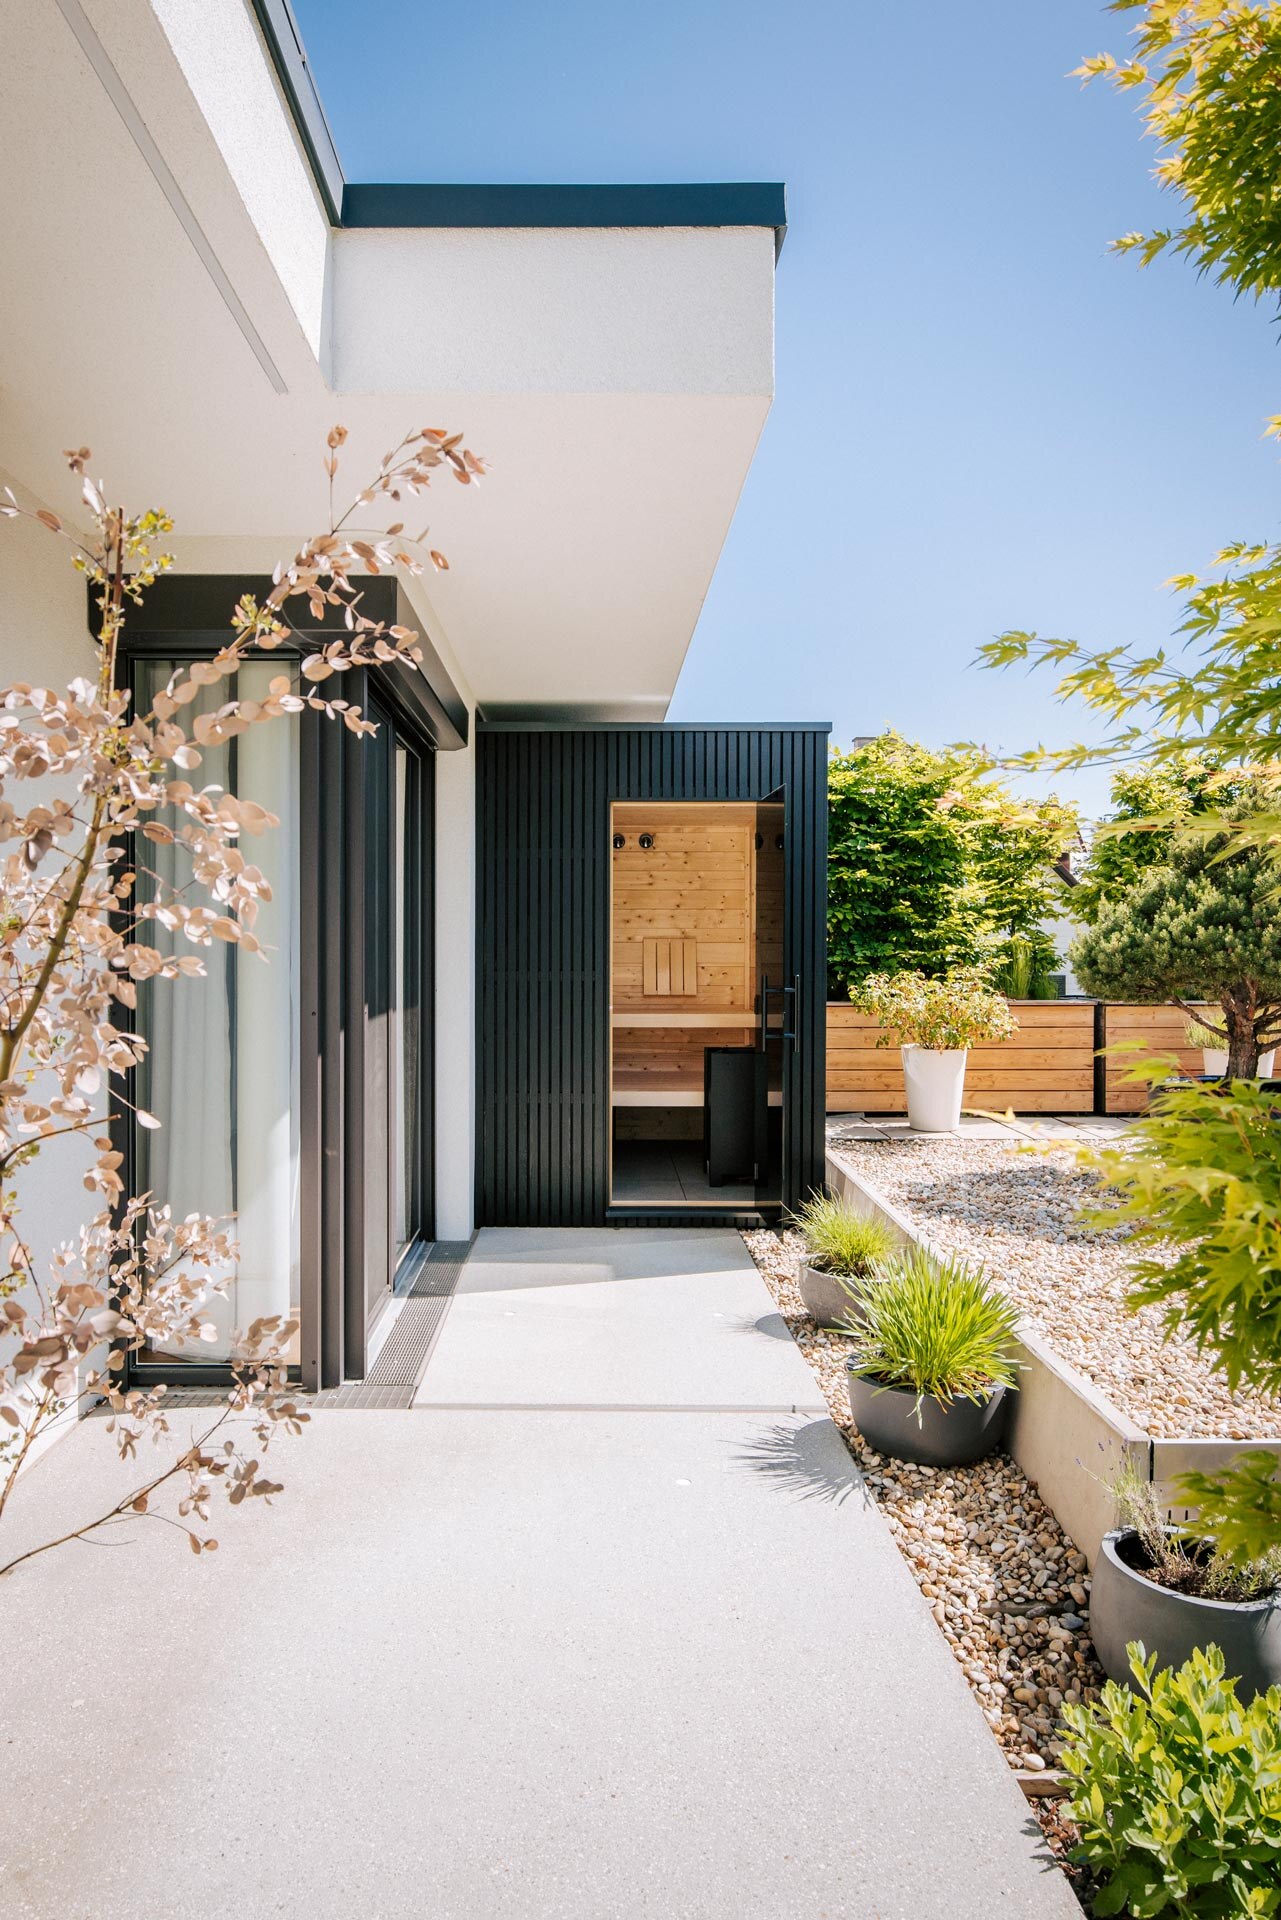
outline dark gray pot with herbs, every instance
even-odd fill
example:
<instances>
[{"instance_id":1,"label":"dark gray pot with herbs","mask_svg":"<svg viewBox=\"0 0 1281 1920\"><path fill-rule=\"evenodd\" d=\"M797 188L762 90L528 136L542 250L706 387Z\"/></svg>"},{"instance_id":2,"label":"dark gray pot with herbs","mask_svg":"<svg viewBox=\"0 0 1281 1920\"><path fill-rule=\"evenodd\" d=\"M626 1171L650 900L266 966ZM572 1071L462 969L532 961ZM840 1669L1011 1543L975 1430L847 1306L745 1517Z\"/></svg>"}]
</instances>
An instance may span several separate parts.
<instances>
[{"instance_id":1,"label":"dark gray pot with herbs","mask_svg":"<svg viewBox=\"0 0 1281 1920\"><path fill-rule=\"evenodd\" d=\"M806 1236L806 1257L798 1269L797 1284L806 1313L822 1327L836 1327L861 1313L857 1282L870 1278L878 1265L893 1254L898 1243L893 1231L878 1219L858 1213L848 1201L815 1193L793 1217L793 1222Z\"/></svg>"},{"instance_id":2,"label":"dark gray pot with herbs","mask_svg":"<svg viewBox=\"0 0 1281 1920\"><path fill-rule=\"evenodd\" d=\"M939 1261L914 1248L881 1269L874 1284L860 1285L862 1317L847 1366L851 1411L856 1426L868 1446L893 1457L940 1468L968 1464L993 1451L1003 1435L1018 1369L1012 1350L1018 1314L1012 1303L989 1284L981 1271L955 1261Z\"/></svg>"},{"instance_id":3,"label":"dark gray pot with herbs","mask_svg":"<svg viewBox=\"0 0 1281 1920\"><path fill-rule=\"evenodd\" d=\"M1105 1534L1093 1575L1089 1625L1100 1663L1110 1678L1128 1684L1132 1676L1126 1644L1138 1641L1161 1667L1181 1667L1195 1649L1216 1645L1223 1651L1227 1675L1238 1678L1240 1695L1246 1699L1281 1683L1281 1551L1254 1562L1231 1562L1212 1543L1166 1525L1152 1486L1129 1479L1115 1489L1124 1519L1131 1523Z\"/></svg>"}]
</instances>

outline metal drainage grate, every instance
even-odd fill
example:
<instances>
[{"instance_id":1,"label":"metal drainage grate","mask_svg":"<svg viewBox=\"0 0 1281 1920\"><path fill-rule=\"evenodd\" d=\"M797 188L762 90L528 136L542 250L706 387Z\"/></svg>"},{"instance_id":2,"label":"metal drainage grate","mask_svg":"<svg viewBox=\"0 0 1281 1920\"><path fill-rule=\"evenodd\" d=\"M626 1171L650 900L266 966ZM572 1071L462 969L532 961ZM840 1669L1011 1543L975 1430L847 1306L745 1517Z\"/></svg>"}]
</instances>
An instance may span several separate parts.
<instances>
[{"instance_id":1,"label":"metal drainage grate","mask_svg":"<svg viewBox=\"0 0 1281 1920\"><path fill-rule=\"evenodd\" d=\"M398 1292L399 1308L366 1378L311 1394L298 1394L306 1410L404 1410L412 1407L414 1393L441 1327L469 1250L471 1242L433 1242ZM217 1406L226 1399L217 1389L172 1388L165 1395L165 1404L172 1408Z\"/></svg>"}]
</instances>

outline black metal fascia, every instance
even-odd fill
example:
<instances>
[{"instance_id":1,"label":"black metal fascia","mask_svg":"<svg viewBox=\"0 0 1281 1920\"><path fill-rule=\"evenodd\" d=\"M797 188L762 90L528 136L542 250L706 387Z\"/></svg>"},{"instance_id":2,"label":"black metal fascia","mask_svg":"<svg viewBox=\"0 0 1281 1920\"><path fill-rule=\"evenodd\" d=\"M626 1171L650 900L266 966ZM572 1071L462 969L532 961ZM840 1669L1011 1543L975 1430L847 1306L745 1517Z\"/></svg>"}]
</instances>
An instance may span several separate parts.
<instances>
[{"instance_id":1,"label":"black metal fascia","mask_svg":"<svg viewBox=\"0 0 1281 1920\"><path fill-rule=\"evenodd\" d=\"M272 589L267 576L166 573L154 582L140 605L129 607L127 622L128 647L131 652L198 654L225 646L230 638L230 612L242 596L249 593L261 603ZM376 678L385 695L441 751L457 750L468 744L470 721L468 708L396 577L385 575L360 580L360 610L370 618L413 629L423 658L417 672L392 668L376 670ZM300 645L324 644L325 640L350 637L342 608L327 607L320 621L307 616L293 621L301 640L281 647L283 653L298 652ZM102 622L95 588L88 587L89 628L96 636Z\"/></svg>"},{"instance_id":2,"label":"black metal fascia","mask_svg":"<svg viewBox=\"0 0 1281 1920\"><path fill-rule=\"evenodd\" d=\"M519 719L521 720L487 719L477 714L477 733L558 733L693 734L808 733L831 734L834 723L829 721L813 722L698 722L672 721L652 722Z\"/></svg>"},{"instance_id":3,"label":"black metal fascia","mask_svg":"<svg viewBox=\"0 0 1281 1920\"><path fill-rule=\"evenodd\" d=\"M782 183L552 184L348 183L342 197L342 225L351 228L699 228L757 226L774 230L776 259L786 231L785 187Z\"/></svg>"}]
</instances>

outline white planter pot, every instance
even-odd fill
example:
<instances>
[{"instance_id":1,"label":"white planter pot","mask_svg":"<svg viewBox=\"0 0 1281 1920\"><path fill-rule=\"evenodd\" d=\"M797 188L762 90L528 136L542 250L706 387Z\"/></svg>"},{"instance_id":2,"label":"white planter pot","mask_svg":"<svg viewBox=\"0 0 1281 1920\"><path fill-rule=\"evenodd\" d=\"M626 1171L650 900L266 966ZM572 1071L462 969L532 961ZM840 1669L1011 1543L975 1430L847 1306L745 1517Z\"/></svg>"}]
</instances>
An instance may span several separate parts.
<instances>
[{"instance_id":1,"label":"white planter pot","mask_svg":"<svg viewBox=\"0 0 1281 1920\"><path fill-rule=\"evenodd\" d=\"M1203 1073L1221 1079L1227 1072L1229 1055L1227 1049L1203 1049ZM1256 1069L1257 1077L1270 1080L1274 1074L1275 1048L1260 1055Z\"/></svg>"},{"instance_id":2,"label":"white planter pot","mask_svg":"<svg viewBox=\"0 0 1281 1920\"><path fill-rule=\"evenodd\" d=\"M905 1044L901 1049L906 1090L909 1126L914 1130L933 1133L954 1132L959 1124L967 1056L967 1049L935 1050Z\"/></svg>"}]
</instances>

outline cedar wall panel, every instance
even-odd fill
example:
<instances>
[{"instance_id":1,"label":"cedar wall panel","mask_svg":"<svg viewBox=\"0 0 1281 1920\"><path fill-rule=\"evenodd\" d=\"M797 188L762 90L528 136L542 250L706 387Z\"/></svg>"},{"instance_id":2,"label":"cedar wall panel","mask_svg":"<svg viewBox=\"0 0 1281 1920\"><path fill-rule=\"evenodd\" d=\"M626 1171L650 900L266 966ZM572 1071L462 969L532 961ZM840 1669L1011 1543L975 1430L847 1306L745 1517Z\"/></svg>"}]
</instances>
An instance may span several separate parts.
<instances>
[{"instance_id":1,"label":"cedar wall panel","mask_svg":"<svg viewBox=\"0 0 1281 1920\"><path fill-rule=\"evenodd\" d=\"M1094 1004L1078 1002L1032 1001L1014 1004L1020 1030L1007 1041L970 1050L966 1073L965 1106L1022 1112L1088 1113L1094 1109ZM897 1047L876 1048L881 1027L872 1017L840 1002L827 1006L827 1111L902 1113L906 1110L901 1061Z\"/></svg>"},{"instance_id":2,"label":"cedar wall panel","mask_svg":"<svg viewBox=\"0 0 1281 1920\"><path fill-rule=\"evenodd\" d=\"M797 1048L784 1054L785 1200L793 1205L822 1180L826 969L827 730L666 727L555 729L500 723L478 731L478 1046L477 1221L494 1225L591 1225L604 1223L608 1202L611 803L704 800L753 803L782 786L786 796L786 973L803 978Z\"/></svg>"}]
</instances>

